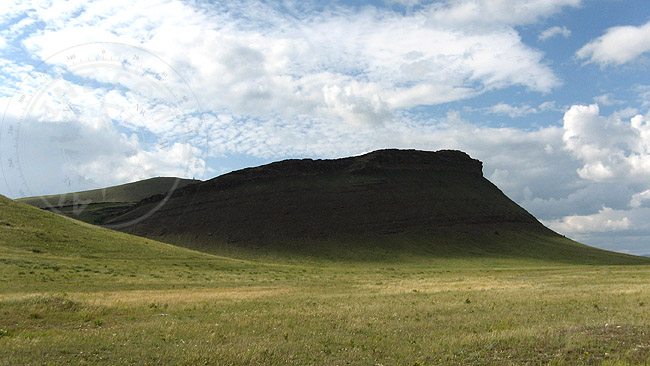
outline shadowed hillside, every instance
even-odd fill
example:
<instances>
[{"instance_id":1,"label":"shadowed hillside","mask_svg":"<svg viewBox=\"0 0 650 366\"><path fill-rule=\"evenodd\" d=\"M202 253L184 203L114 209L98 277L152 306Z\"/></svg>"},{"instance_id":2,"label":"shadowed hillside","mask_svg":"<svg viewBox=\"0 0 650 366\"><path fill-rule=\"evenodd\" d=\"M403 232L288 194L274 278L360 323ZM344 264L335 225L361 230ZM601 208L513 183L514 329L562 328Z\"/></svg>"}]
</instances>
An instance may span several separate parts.
<instances>
[{"instance_id":1,"label":"shadowed hillside","mask_svg":"<svg viewBox=\"0 0 650 366\"><path fill-rule=\"evenodd\" d=\"M166 195L171 191L199 182L198 180L183 179L171 177L158 177L106 188L64 194L22 198L17 200L30 205L52 211L92 224L103 224L105 219L120 214L133 207L137 202L154 195Z\"/></svg>"},{"instance_id":2,"label":"shadowed hillside","mask_svg":"<svg viewBox=\"0 0 650 366\"><path fill-rule=\"evenodd\" d=\"M627 260L633 258L588 247L569 240L547 229L531 215L508 198L495 186L482 176L482 163L459 151L380 150L360 156L333 160L288 160L234 172L178 190L165 205L146 220L123 229L130 233L210 252L238 256L302 256L367 260L387 260L399 257L424 256L460 257L465 256L519 256L555 260L594 262L614 260ZM163 197L154 196L140 202L133 210L108 222L114 224L129 221L151 210Z\"/></svg>"}]
</instances>

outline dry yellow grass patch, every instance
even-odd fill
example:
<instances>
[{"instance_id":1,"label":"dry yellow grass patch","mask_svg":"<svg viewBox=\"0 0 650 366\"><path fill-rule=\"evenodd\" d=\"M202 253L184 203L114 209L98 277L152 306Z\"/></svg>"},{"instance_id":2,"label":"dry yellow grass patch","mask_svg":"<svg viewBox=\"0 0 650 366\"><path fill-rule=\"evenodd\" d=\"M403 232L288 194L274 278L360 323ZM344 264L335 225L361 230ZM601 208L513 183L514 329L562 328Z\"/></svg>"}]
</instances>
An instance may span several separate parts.
<instances>
[{"instance_id":1,"label":"dry yellow grass patch","mask_svg":"<svg viewBox=\"0 0 650 366\"><path fill-rule=\"evenodd\" d=\"M287 293L294 289L287 287L246 287L210 288L151 290L144 290L122 291L95 293L73 293L69 295L73 300L96 306L117 306L121 305L134 306L139 306L143 304L157 303L180 304L193 304L218 300L244 300Z\"/></svg>"},{"instance_id":2,"label":"dry yellow grass patch","mask_svg":"<svg viewBox=\"0 0 650 366\"><path fill-rule=\"evenodd\" d=\"M472 278L455 280L451 281L447 280L438 280L429 278L427 279L411 279L388 281L383 281L380 283L368 283L363 287L389 294L394 293L410 292L416 290L420 292L435 293L440 292L462 290L499 290L520 289L537 287L530 283L519 281L510 281L503 279L479 278Z\"/></svg>"},{"instance_id":3,"label":"dry yellow grass patch","mask_svg":"<svg viewBox=\"0 0 650 366\"><path fill-rule=\"evenodd\" d=\"M295 289L288 287L258 287L246 286L244 287L210 288L178 289L120 291L88 293L66 293L66 297L73 301L92 306L140 306L144 304L159 303L176 304L180 305L214 301L219 300L243 300L288 293ZM0 294L0 302L19 302L57 294L39 293L21 293Z\"/></svg>"}]
</instances>

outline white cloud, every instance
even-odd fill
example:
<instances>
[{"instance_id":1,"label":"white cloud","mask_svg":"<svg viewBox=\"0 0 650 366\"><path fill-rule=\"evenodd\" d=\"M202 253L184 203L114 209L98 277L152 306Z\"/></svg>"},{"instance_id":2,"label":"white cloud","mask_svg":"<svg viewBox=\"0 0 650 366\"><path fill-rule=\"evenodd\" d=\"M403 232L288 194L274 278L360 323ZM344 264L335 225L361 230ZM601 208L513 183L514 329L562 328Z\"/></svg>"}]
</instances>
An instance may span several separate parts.
<instances>
[{"instance_id":1,"label":"white cloud","mask_svg":"<svg viewBox=\"0 0 650 366\"><path fill-rule=\"evenodd\" d=\"M485 108L477 109L481 112L500 115L506 115L512 118L520 117L532 114L536 114L548 111L560 111L561 109L557 107L555 101L548 101L542 103L535 107L525 104L517 106L501 102L495 105Z\"/></svg>"},{"instance_id":2,"label":"white cloud","mask_svg":"<svg viewBox=\"0 0 650 366\"><path fill-rule=\"evenodd\" d=\"M586 106L574 105L566 112L564 118L564 131L563 138L567 150L583 162L583 167L579 169L578 173L582 178L597 181L619 181L624 182L641 181L650 178L650 123L641 114L632 118L629 123L624 122L617 118L600 116L598 104Z\"/></svg>"},{"instance_id":3,"label":"white cloud","mask_svg":"<svg viewBox=\"0 0 650 366\"><path fill-rule=\"evenodd\" d=\"M606 249L637 254L649 254L647 243L650 239L650 207L641 207L629 209L613 209L605 206L593 214L569 216L560 220L543 221L544 224L581 242Z\"/></svg>"},{"instance_id":4,"label":"white cloud","mask_svg":"<svg viewBox=\"0 0 650 366\"><path fill-rule=\"evenodd\" d=\"M619 250L626 248L636 253L644 252L643 245L639 245L639 240L648 240L650 227L650 211L647 207L647 201L650 197L650 124L647 118L638 114L624 122L619 116L629 114L623 111L616 112L609 116L601 116L598 104L588 106L574 105L565 113L562 137L564 149L569 155L564 158L569 161L576 159L579 164L575 171L580 178L562 183L565 187L573 186L568 195L563 197L556 194L546 199L535 197L526 200L523 204L534 212L539 212L544 224L559 232L583 242L610 249ZM614 233L625 238L623 242L611 242L610 235ZM565 171L562 175L565 179L568 175ZM575 212L568 216L565 212Z\"/></svg>"},{"instance_id":5,"label":"white cloud","mask_svg":"<svg viewBox=\"0 0 650 366\"><path fill-rule=\"evenodd\" d=\"M543 112L548 111L558 111L563 110L557 106L555 101L548 101L542 103L537 107L539 111Z\"/></svg>"},{"instance_id":6,"label":"white cloud","mask_svg":"<svg viewBox=\"0 0 650 366\"><path fill-rule=\"evenodd\" d=\"M610 28L606 30L605 34L591 41L577 51L576 56L581 59L587 59L587 62L597 63L603 66L612 64L619 65L627 63L632 61L650 50L650 22L638 27L632 26L622 26Z\"/></svg>"},{"instance_id":7,"label":"white cloud","mask_svg":"<svg viewBox=\"0 0 650 366\"><path fill-rule=\"evenodd\" d=\"M639 85L634 88L634 90L638 93L640 101L644 107L649 106L650 106L650 85Z\"/></svg>"},{"instance_id":8,"label":"white cloud","mask_svg":"<svg viewBox=\"0 0 650 366\"><path fill-rule=\"evenodd\" d=\"M448 0L434 6L432 17L436 22L455 25L482 25L488 23L494 24L523 25L533 23L544 17L547 17L560 11L565 7L575 7L581 5L581 0L453 0L455 1Z\"/></svg>"},{"instance_id":9,"label":"white cloud","mask_svg":"<svg viewBox=\"0 0 650 366\"><path fill-rule=\"evenodd\" d=\"M626 230L632 228L632 221L627 217L628 213L626 211L614 210L604 206L598 213L590 215L580 215L566 216L560 220L544 221L545 225L549 226L553 230L571 235L589 232L606 232Z\"/></svg>"},{"instance_id":10,"label":"white cloud","mask_svg":"<svg viewBox=\"0 0 650 366\"><path fill-rule=\"evenodd\" d=\"M123 67L94 66L90 71L78 72L74 77L51 70L46 73L39 69L33 72L22 82L16 96L12 99L2 124L2 137L14 139L0 147L0 154L12 157L12 162L3 161L3 174L20 196L20 189L27 195L45 194L102 187L133 181L159 175L202 178L206 167L201 144L193 137L200 133L177 101L159 84L152 87L145 76L125 73ZM92 80L102 80L99 85Z\"/></svg>"},{"instance_id":11,"label":"white cloud","mask_svg":"<svg viewBox=\"0 0 650 366\"><path fill-rule=\"evenodd\" d=\"M564 38L568 38L571 34L571 31L564 26L563 27L555 26L550 28L549 28L540 33L539 37L538 38L539 40L544 41L550 38L560 35L564 37Z\"/></svg>"},{"instance_id":12,"label":"white cloud","mask_svg":"<svg viewBox=\"0 0 650 366\"><path fill-rule=\"evenodd\" d=\"M646 190L638 193L635 193L632 197L629 204L631 207L636 208L641 207L644 201L650 200L650 190Z\"/></svg>"},{"instance_id":13,"label":"white cloud","mask_svg":"<svg viewBox=\"0 0 650 366\"><path fill-rule=\"evenodd\" d=\"M539 113L539 110L535 108L528 105L523 105L518 107L514 106L504 103L499 103L487 109L487 113L507 115L512 118L519 117L530 114Z\"/></svg>"},{"instance_id":14,"label":"white cloud","mask_svg":"<svg viewBox=\"0 0 650 366\"><path fill-rule=\"evenodd\" d=\"M425 1L421 0L385 0L385 3L389 5L395 4L399 4L407 7L411 7L419 4Z\"/></svg>"},{"instance_id":15,"label":"white cloud","mask_svg":"<svg viewBox=\"0 0 650 366\"><path fill-rule=\"evenodd\" d=\"M607 106L622 104L625 103L622 101L617 99L616 100L612 94L606 93L607 94L600 95L593 98L597 103Z\"/></svg>"},{"instance_id":16,"label":"white cloud","mask_svg":"<svg viewBox=\"0 0 650 366\"><path fill-rule=\"evenodd\" d=\"M345 8L333 8L295 18L261 2L200 4L195 8L186 3L162 0L155 3L134 3L130 1L53 3L47 7L34 7L7 33L14 36L30 24L46 20L47 27L26 37L22 43L30 52L51 64L63 65L66 59L51 56L64 49L92 41L107 41L143 46L178 70L201 96L204 106L218 117L201 121L209 128L210 154L244 153L253 156L335 156L397 144L403 147L468 147L465 136L451 130L431 129L423 135L414 131L418 128L430 128L429 121L415 123L400 116L401 110L418 105L430 105L465 99L490 90L516 85L545 93L561 83L544 61L541 53L524 45L518 34L503 17L494 18L498 26L483 24L483 31L458 29L436 22L437 13L453 12L454 4L423 6L423 10L404 15L385 10L368 9L358 12ZM206 141L189 135L186 142L176 142L173 136L186 135L171 118L137 118L129 106L151 104L137 92L142 87L129 78L116 78L109 72L99 69L81 76L118 87L112 91L84 90L73 85L65 86L78 100L70 98L71 105L115 106L102 111L81 111L110 117L111 121L75 116L71 119L92 122L95 126L79 126L84 141L67 142L68 155L35 153L29 160L60 166L53 159L74 161L75 171L68 171L86 180L92 178L104 185L141 178L143 174L181 174L179 154L167 155L185 145L197 157L195 149ZM531 14L520 13L514 23L528 22L556 11L534 2ZM180 117L164 103L159 103L152 112L159 116ZM56 115L47 115L43 122L74 122ZM487 3L480 3L489 12L502 11ZM61 111L59 104L47 107L46 111ZM113 150L101 150L112 145L105 139L115 139ZM156 147L162 144L169 146L165 154ZM180 86L183 80L175 80L170 87ZM205 161L197 159L198 167L205 167ZM465 127L463 131L474 134L473 128ZM497 140L488 144L494 151Z\"/></svg>"},{"instance_id":17,"label":"white cloud","mask_svg":"<svg viewBox=\"0 0 650 366\"><path fill-rule=\"evenodd\" d=\"M629 107L625 107L627 108L620 109L613 112L610 117L611 118L615 119L628 120L634 117L639 114L639 110L637 108Z\"/></svg>"},{"instance_id":18,"label":"white cloud","mask_svg":"<svg viewBox=\"0 0 650 366\"><path fill-rule=\"evenodd\" d=\"M76 162L74 166L74 172L85 180L99 186L103 186L107 183L112 185L139 180L154 176L191 177L196 176L202 176L206 161L196 157L202 155L200 150L188 144L175 143L168 147L148 150L140 148L137 139L129 138L122 136L117 144L113 139L113 149L100 155L95 155L93 160Z\"/></svg>"},{"instance_id":19,"label":"white cloud","mask_svg":"<svg viewBox=\"0 0 650 366\"><path fill-rule=\"evenodd\" d=\"M78 121L50 122L25 121L21 127L22 131L29 139L21 142L20 163L16 168L24 181L16 182L16 173L7 174L6 178L17 187L22 187L26 195L36 195L96 188L125 183L155 176L177 176L181 177L202 176L205 165L201 150L189 143L172 142L168 144L152 143L136 132L127 133L110 123L83 124Z\"/></svg>"},{"instance_id":20,"label":"white cloud","mask_svg":"<svg viewBox=\"0 0 650 366\"><path fill-rule=\"evenodd\" d=\"M205 106L213 110L228 109L235 113L263 119L279 116L310 115L341 120L354 125L361 123L380 124L391 118L397 109L462 100L491 90L520 85L534 91L548 92L562 83L544 62L542 53L524 45L513 26L532 22L580 2L574 0L550 1L507 1L503 2L471 1L427 5L406 15L390 11L368 8L357 12L340 6L295 18L263 2L246 2L193 7L186 3L165 1L144 5L123 1L67 4L60 10L65 16L57 17L58 2L47 9L36 9L33 16L49 21L48 29L27 38L24 44L43 59L67 47L97 39L142 45L167 61L184 75L195 89L201 90ZM452 13L461 18L463 9L477 7L468 17L481 17L482 24L461 29L440 20Z\"/></svg>"}]
</instances>

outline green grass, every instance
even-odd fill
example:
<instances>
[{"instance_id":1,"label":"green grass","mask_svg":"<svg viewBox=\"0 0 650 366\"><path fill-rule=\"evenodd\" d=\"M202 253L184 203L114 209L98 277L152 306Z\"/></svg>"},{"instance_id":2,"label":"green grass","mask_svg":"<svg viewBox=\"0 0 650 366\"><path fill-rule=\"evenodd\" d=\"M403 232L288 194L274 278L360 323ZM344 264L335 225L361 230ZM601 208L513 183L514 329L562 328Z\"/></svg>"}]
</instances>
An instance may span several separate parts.
<instances>
[{"instance_id":1,"label":"green grass","mask_svg":"<svg viewBox=\"0 0 650 366\"><path fill-rule=\"evenodd\" d=\"M91 226L1 198L0 201L0 365L122 364L145 365L175 364L184 365L332 365L567 364L620 365L649 363L650 351L650 265L579 264L514 256L457 256L389 258L336 261L320 255L300 264L300 256L284 263L231 259L192 251Z\"/></svg>"},{"instance_id":2,"label":"green grass","mask_svg":"<svg viewBox=\"0 0 650 366\"><path fill-rule=\"evenodd\" d=\"M162 235L159 240L196 250L217 255L249 260L291 264L308 263L319 266L325 263L337 264L346 263L391 263L418 264L426 267L437 266L460 265L464 267L508 266L512 263L538 266L564 264L650 264L650 259L603 250L581 244L546 229L535 227L525 231L526 226L521 224L512 225L500 224L498 233L491 225L474 225L470 227L452 227L446 230L441 229L435 232L388 235L361 238L347 237L339 238L268 242L260 245L239 243L234 245L224 242L217 242L209 238L193 237L186 235Z\"/></svg>"},{"instance_id":3,"label":"green grass","mask_svg":"<svg viewBox=\"0 0 650 366\"><path fill-rule=\"evenodd\" d=\"M158 273L161 278L124 283L101 274L86 279L96 288L53 287L44 289L36 277L32 289L6 291L9 284L3 281L4 292L0 297L0 351L3 355L0 364L181 364L188 365L297 364L439 365L454 364L644 364L650 358L649 295L647 285L650 273L646 267L617 267L517 268L487 270L399 268L369 266L319 269L304 267L229 269L208 270L201 264L191 268L182 266L175 271L185 277L173 279L164 267ZM191 280L190 276L201 276L201 281Z\"/></svg>"}]
</instances>

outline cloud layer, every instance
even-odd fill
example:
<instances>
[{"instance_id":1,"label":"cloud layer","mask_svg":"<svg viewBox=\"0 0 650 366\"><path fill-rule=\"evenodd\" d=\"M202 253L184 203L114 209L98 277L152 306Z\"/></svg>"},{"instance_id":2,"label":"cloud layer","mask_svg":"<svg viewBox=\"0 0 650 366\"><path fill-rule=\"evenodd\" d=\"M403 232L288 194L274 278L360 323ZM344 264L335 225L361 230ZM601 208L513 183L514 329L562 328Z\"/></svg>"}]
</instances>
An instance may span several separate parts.
<instances>
[{"instance_id":1,"label":"cloud layer","mask_svg":"<svg viewBox=\"0 0 650 366\"><path fill-rule=\"evenodd\" d=\"M528 2L514 1L471 1L434 4L404 16L387 10L369 9L356 13L340 6L296 17L269 4L252 2L197 8L179 2L161 1L140 10L130 1L68 4L35 11L28 16L48 22L48 27L23 41L29 50L43 58L68 47L98 39L140 44L171 63L205 96L203 102L212 109L228 108L231 112L265 118L275 115L289 116L307 114L354 123L381 123L391 118L393 110L421 105L432 105L469 98L488 91L515 85L535 91L548 92L560 84L560 80L544 62L541 53L523 44L513 26L528 23L557 12L565 5L576 5L577 1ZM246 23L241 23L241 13L245 13ZM458 25L473 23L471 28Z\"/></svg>"}]
</instances>

